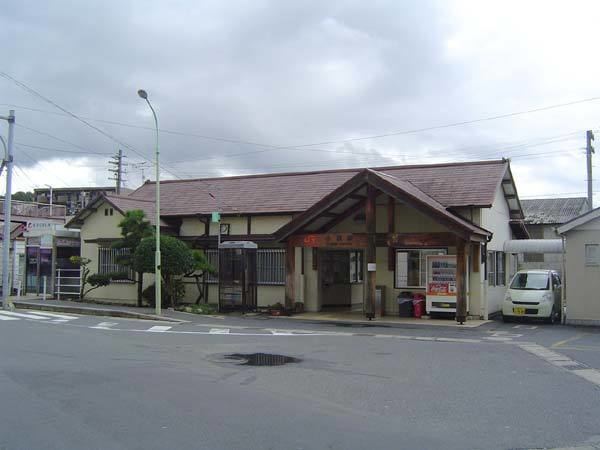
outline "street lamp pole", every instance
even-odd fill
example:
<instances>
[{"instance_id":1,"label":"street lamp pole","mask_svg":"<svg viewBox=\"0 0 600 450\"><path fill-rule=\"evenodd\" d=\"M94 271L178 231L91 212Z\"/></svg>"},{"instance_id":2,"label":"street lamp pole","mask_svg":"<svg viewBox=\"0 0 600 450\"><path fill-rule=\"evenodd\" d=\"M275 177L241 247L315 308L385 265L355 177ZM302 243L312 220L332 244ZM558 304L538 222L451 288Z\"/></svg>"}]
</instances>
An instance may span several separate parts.
<instances>
[{"instance_id":1,"label":"street lamp pole","mask_svg":"<svg viewBox=\"0 0 600 450\"><path fill-rule=\"evenodd\" d=\"M14 129L15 117L14 110L10 110L8 116L0 116L0 119L8 121L8 130L7 149L5 158L5 162L7 171L6 186L6 190L4 200L4 218L2 250L2 299L3 309L8 310L12 308L9 302L10 289L9 282L10 266L9 262L10 258L10 236L11 214L12 180L13 156L13 149Z\"/></svg>"},{"instance_id":2,"label":"street lamp pole","mask_svg":"<svg viewBox=\"0 0 600 450\"><path fill-rule=\"evenodd\" d=\"M156 208L155 225L156 230L155 233L156 242L155 261L155 311L156 315L161 315L161 304L162 300L161 281L161 262L160 239L160 183L159 160L159 132L157 116L154 109L149 101L147 91L139 89L138 92L139 97L145 100L149 107L153 115L156 129L155 156L156 184L156 191L155 210Z\"/></svg>"}]
</instances>

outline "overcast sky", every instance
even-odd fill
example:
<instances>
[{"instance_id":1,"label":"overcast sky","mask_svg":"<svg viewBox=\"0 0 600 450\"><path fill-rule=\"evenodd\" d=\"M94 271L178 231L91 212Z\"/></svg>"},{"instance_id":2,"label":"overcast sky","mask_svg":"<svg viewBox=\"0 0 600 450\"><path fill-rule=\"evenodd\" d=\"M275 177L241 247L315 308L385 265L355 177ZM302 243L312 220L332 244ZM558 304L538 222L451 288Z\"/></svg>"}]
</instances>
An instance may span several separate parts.
<instances>
[{"instance_id":1,"label":"overcast sky","mask_svg":"<svg viewBox=\"0 0 600 450\"><path fill-rule=\"evenodd\" d=\"M146 177L153 176L150 161L153 157L153 121L146 104L135 95L138 88L146 89L159 116L161 155L165 179L365 166L471 160L510 157L521 197L557 194L586 195L585 129L600 129L600 100L466 125L360 140L351 139L444 125L600 97L600 66L597 48L597 26L600 21L600 2L594 1L334 1L91 1L21 1L6 4L0 17L0 37L3 43L0 70L104 131L110 138L92 129L9 80L0 77L0 115L12 107L16 110L15 184L18 191L41 186L109 185L107 168L109 156L122 147L127 157L127 188L142 183L142 165ZM594 187L600 190L600 175ZM6 137L5 122L0 131Z\"/></svg>"}]
</instances>

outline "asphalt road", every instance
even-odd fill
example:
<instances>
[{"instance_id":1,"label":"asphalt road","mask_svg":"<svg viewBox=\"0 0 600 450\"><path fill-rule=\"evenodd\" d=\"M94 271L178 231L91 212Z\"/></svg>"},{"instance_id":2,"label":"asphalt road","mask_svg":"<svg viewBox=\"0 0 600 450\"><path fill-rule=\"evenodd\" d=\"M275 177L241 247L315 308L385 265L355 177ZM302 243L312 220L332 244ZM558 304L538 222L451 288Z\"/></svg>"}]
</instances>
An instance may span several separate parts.
<instances>
[{"instance_id":1,"label":"asphalt road","mask_svg":"<svg viewBox=\"0 0 600 450\"><path fill-rule=\"evenodd\" d=\"M254 318L200 318L182 325L99 317L50 316L34 319L41 312L19 311L22 315L0 321L0 449L432 449L600 448L600 370L600 333L593 330L535 324L489 324L477 329L351 327ZM224 357L229 353L278 353L299 358L300 362L274 367L253 367Z\"/></svg>"}]
</instances>

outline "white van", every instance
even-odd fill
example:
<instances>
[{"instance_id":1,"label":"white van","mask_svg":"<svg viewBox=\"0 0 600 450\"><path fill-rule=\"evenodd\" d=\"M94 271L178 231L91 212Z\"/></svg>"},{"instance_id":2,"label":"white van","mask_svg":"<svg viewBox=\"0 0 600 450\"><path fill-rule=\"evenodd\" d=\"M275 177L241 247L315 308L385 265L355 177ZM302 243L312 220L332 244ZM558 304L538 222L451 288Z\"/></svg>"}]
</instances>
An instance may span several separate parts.
<instances>
[{"instance_id":1,"label":"white van","mask_svg":"<svg viewBox=\"0 0 600 450\"><path fill-rule=\"evenodd\" d=\"M542 318L550 323L554 323L560 319L561 309L561 296L562 284L559 276L557 272L550 270L526 270L517 272L512 279L503 301L502 308L503 321L508 322L517 317L525 317Z\"/></svg>"}]
</instances>

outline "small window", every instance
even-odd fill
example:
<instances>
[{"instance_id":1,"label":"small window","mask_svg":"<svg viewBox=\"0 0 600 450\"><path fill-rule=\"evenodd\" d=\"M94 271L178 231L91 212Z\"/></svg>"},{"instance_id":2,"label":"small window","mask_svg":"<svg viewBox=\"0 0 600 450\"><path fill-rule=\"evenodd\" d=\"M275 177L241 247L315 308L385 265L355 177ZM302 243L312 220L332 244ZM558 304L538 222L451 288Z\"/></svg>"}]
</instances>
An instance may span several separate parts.
<instances>
[{"instance_id":1,"label":"small window","mask_svg":"<svg viewBox=\"0 0 600 450\"><path fill-rule=\"evenodd\" d=\"M107 216L108 216L108 208L105 208L104 211L104 215Z\"/></svg>"},{"instance_id":2,"label":"small window","mask_svg":"<svg viewBox=\"0 0 600 450\"><path fill-rule=\"evenodd\" d=\"M600 266L600 244L585 244L585 266Z\"/></svg>"}]
</instances>

